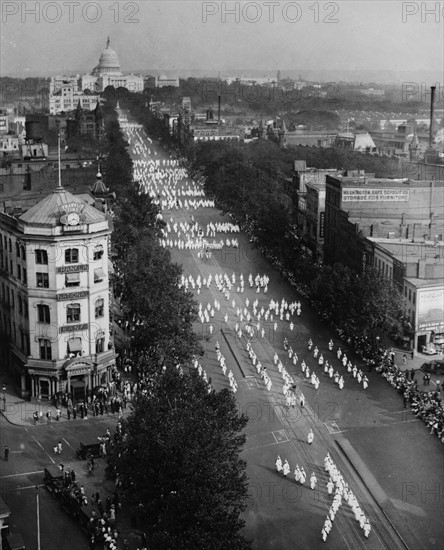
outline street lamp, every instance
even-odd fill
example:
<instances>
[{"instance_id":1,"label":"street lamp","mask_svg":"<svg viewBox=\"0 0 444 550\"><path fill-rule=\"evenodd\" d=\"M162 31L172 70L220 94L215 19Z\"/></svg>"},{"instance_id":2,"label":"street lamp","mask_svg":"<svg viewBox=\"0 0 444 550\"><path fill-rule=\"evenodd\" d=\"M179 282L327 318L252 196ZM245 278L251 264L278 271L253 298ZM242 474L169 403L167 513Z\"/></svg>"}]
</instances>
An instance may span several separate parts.
<instances>
[{"instance_id":1,"label":"street lamp","mask_svg":"<svg viewBox=\"0 0 444 550\"><path fill-rule=\"evenodd\" d=\"M3 399L3 411L7 412L6 411L6 385L4 384L2 385Z\"/></svg>"}]
</instances>

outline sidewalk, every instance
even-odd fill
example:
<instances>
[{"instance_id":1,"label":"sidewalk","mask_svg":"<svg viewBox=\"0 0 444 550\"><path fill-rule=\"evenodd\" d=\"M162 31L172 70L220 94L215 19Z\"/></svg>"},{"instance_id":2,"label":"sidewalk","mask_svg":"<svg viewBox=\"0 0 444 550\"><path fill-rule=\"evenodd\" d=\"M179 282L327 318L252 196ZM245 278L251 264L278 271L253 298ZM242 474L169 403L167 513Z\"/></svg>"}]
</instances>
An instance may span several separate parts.
<instances>
[{"instance_id":1,"label":"sidewalk","mask_svg":"<svg viewBox=\"0 0 444 550\"><path fill-rule=\"evenodd\" d=\"M43 413L43 421L36 422L39 425L47 423L46 412L51 411L51 423L85 420L98 420L101 418L113 417L118 419L118 413L105 413L99 416L94 416L90 410L87 418L81 419L80 415L74 420L72 414L70 420L68 420L66 407L62 407L61 411L62 413L59 421L56 420L57 409L50 401L32 402L23 399L17 396L14 392L14 385L10 377L6 374L0 374L0 411L2 417L8 422L13 425L29 427L35 424L33 417L34 412ZM123 413L123 417L130 413L130 409L127 405L127 409ZM3 384L6 386L6 392L1 391Z\"/></svg>"},{"instance_id":2,"label":"sidewalk","mask_svg":"<svg viewBox=\"0 0 444 550\"><path fill-rule=\"evenodd\" d=\"M438 380L442 381L444 377L439 375L431 374L430 386L424 386L423 377L423 372L419 369L424 363L443 358L442 354L434 355L428 355L417 352L412 360L410 352L407 352L393 348L395 355L395 365L402 371L409 371L413 368L415 371L415 380L417 380L419 391L430 391L435 389L437 379ZM405 353L407 357L406 364L403 364L403 357Z\"/></svg>"}]
</instances>

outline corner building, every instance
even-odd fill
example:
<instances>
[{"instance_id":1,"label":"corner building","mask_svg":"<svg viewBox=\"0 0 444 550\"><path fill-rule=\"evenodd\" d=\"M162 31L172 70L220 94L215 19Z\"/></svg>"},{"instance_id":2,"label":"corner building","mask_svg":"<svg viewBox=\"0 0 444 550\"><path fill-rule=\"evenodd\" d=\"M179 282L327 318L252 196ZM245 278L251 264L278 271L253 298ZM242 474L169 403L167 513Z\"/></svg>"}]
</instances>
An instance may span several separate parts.
<instances>
[{"instance_id":1,"label":"corner building","mask_svg":"<svg viewBox=\"0 0 444 550\"><path fill-rule=\"evenodd\" d=\"M0 234L1 238L0 257L0 326L3 368L7 367L14 379L17 391L22 396L37 400L51 399L59 392L70 393L74 401L83 400L96 387L109 381L115 361L110 320L110 293L108 255L111 231L110 223L105 214L63 189L59 187L19 217L0 212Z\"/></svg>"}]
</instances>

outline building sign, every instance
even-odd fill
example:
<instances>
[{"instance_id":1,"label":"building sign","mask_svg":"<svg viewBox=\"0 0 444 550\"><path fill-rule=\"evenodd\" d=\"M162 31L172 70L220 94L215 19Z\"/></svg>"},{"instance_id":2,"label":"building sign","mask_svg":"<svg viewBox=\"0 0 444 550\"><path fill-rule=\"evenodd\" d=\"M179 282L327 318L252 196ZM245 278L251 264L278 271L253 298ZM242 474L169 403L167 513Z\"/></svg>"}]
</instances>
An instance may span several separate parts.
<instances>
[{"instance_id":1,"label":"building sign","mask_svg":"<svg viewBox=\"0 0 444 550\"><path fill-rule=\"evenodd\" d=\"M402 202L409 201L409 190L396 188L397 189L389 188L384 189L360 188L342 188L342 202Z\"/></svg>"},{"instance_id":2,"label":"building sign","mask_svg":"<svg viewBox=\"0 0 444 550\"><path fill-rule=\"evenodd\" d=\"M73 300L88 297L89 294L88 291L79 291L81 292L66 293L58 294L57 297L57 301Z\"/></svg>"},{"instance_id":3,"label":"building sign","mask_svg":"<svg viewBox=\"0 0 444 550\"><path fill-rule=\"evenodd\" d=\"M71 273L88 271L89 269L89 265L87 264L85 265L77 265L65 266L57 267L56 270L57 273Z\"/></svg>"},{"instance_id":4,"label":"building sign","mask_svg":"<svg viewBox=\"0 0 444 550\"><path fill-rule=\"evenodd\" d=\"M417 324L418 330L431 330L440 331L444 330L444 288L425 291L418 291L417 296Z\"/></svg>"},{"instance_id":5,"label":"building sign","mask_svg":"<svg viewBox=\"0 0 444 550\"><path fill-rule=\"evenodd\" d=\"M84 209L85 203L73 202L71 203L67 203L63 205L59 213L60 218L59 219L60 223L64 226L64 231L78 231L83 230L84 226L79 226L80 223L85 221L85 215L82 213Z\"/></svg>"},{"instance_id":6,"label":"building sign","mask_svg":"<svg viewBox=\"0 0 444 550\"><path fill-rule=\"evenodd\" d=\"M84 224L80 224L82 225L64 225L63 227L63 231L64 233L71 232L86 232L87 226Z\"/></svg>"},{"instance_id":7,"label":"building sign","mask_svg":"<svg viewBox=\"0 0 444 550\"><path fill-rule=\"evenodd\" d=\"M78 324L76 325L69 325L60 327L59 330L60 333L70 332L87 330L88 328L88 324Z\"/></svg>"},{"instance_id":8,"label":"building sign","mask_svg":"<svg viewBox=\"0 0 444 550\"><path fill-rule=\"evenodd\" d=\"M325 212L321 212L320 214L319 223L319 238L322 239L324 238L325 220Z\"/></svg>"},{"instance_id":9,"label":"building sign","mask_svg":"<svg viewBox=\"0 0 444 550\"><path fill-rule=\"evenodd\" d=\"M194 129L193 134L194 137L217 136L219 134L218 129Z\"/></svg>"}]
</instances>

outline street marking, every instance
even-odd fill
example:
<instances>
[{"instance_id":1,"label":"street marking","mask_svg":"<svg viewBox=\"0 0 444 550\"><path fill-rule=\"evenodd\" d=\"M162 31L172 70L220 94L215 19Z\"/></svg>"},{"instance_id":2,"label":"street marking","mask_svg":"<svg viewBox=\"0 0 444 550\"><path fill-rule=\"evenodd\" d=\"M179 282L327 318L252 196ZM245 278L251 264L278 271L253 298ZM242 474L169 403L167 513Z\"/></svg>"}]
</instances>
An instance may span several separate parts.
<instances>
[{"instance_id":1,"label":"street marking","mask_svg":"<svg viewBox=\"0 0 444 550\"><path fill-rule=\"evenodd\" d=\"M332 421L328 423L324 423L328 430L330 434L333 434L342 433L336 422Z\"/></svg>"},{"instance_id":2,"label":"street marking","mask_svg":"<svg viewBox=\"0 0 444 550\"><path fill-rule=\"evenodd\" d=\"M52 457L44 448L37 439L33 436L33 438L39 446L48 456L52 462L54 465L55 463L55 462Z\"/></svg>"},{"instance_id":3,"label":"street marking","mask_svg":"<svg viewBox=\"0 0 444 550\"><path fill-rule=\"evenodd\" d=\"M0 479L13 478L11 477L25 476L44 473L44 470L40 471L37 471L21 473L14 474L2 476L1 475Z\"/></svg>"},{"instance_id":4,"label":"street marking","mask_svg":"<svg viewBox=\"0 0 444 550\"><path fill-rule=\"evenodd\" d=\"M31 485L22 487L18 487L15 489L20 490L24 490L34 488L34 489L36 488L45 486L45 484L40 484L36 485Z\"/></svg>"},{"instance_id":5,"label":"street marking","mask_svg":"<svg viewBox=\"0 0 444 550\"><path fill-rule=\"evenodd\" d=\"M288 442L289 440L285 430L281 430L277 431L271 432L277 443Z\"/></svg>"},{"instance_id":6,"label":"street marking","mask_svg":"<svg viewBox=\"0 0 444 550\"><path fill-rule=\"evenodd\" d=\"M72 449L75 450L65 438L62 438L65 443Z\"/></svg>"},{"instance_id":7,"label":"street marking","mask_svg":"<svg viewBox=\"0 0 444 550\"><path fill-rule=\"evenodd\" d=\"M282 442L273 442L275 443L270 443L261 445L257 445L248 447L245 447L243 452L249 451L250 449L254 449L261 448L269 446L274 446L279 444ZM285 442L284 440L283 442Z\"/></svg>"},{"instance_id":8,"label":"street marking","mask_svg":"<svg viewBox=\"0 0 444 550\"><path fill-rule=\"evenodd\" d=\"M254 378L248 379L246 379L247 384L249 389L252 389L259 388L259 386L256 378L252 377Z\"/></svg>"}]
</instances>

